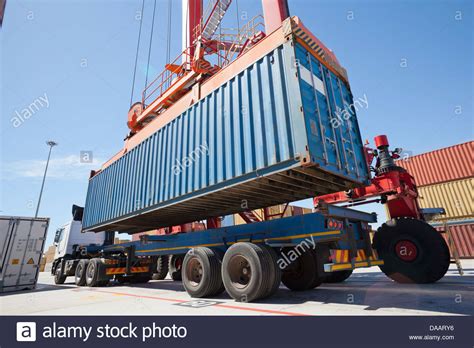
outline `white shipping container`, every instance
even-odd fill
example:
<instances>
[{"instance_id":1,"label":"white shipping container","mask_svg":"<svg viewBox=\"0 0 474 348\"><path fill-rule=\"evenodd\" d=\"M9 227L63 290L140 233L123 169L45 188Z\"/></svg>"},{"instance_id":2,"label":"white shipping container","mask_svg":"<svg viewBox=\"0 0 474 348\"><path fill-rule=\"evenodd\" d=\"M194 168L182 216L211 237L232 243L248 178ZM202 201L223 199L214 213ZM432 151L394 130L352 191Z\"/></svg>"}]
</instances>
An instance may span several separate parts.
<instances>
[{"instance_id":1,"label":"white shipping container","mask_svg":"<svg viewBox=\"0 0 474 348\"><path fill-rule=\"evenodd\" d=\"M49 218L14 217L8 216L0 216L0 292L4 292L35 288L38 276L40 262L45 242L49 222Z\"/></svg>"}]
</instances>

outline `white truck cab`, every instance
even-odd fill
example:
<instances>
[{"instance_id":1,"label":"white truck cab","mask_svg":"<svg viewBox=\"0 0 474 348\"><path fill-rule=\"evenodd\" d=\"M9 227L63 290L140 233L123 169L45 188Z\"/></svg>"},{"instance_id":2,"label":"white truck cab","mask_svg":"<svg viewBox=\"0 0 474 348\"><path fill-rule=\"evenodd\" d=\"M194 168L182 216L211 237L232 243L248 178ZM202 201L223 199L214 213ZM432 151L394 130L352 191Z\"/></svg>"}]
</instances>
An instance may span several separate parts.
<instances>
[{"instance_id":1,"label":"white truck cab","mask_svg":"<svg viewBox=\"0 0 474 348\"><path fill-rule=\"evenodd\" d=\"M82 225L81 221L72 220L72 221L57 229L54 241L56 247L54 259L58 259L68 255L72 255L74 250L75 246L98 245L104 244L105 238L105 232L100 232L96 233L92 232L81 233Z\"/></svg>"},{"instance_id":2,"label":"white truck cab","mask_svg":"<svg viewBox=\"0 0 474 348\"><path fill-rule=\"evenodd\" d=\"M82 232L82 222L83 208L73 204L72 213L73 217L71 221L56 230L54 241L56 247L54 259L52 265L51 273L55 276L55 280L56 284L60 284L64 282L69 273L73 273L79 260L83 258L87 259L91 257L88 253L91 249L95 251L106 243L107 236L109 236L108 243L113 243L113 233L99 232Z\"/></svg>"}]
</instances>

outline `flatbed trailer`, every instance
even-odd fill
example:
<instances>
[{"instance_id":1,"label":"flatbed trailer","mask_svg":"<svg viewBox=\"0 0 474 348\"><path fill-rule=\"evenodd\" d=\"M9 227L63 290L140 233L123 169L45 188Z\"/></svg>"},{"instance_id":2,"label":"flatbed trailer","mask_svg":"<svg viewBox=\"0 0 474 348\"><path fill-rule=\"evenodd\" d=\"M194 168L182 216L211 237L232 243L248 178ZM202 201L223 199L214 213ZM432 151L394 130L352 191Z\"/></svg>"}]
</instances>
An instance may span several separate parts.
<instances>
[{"instance_id":1,"label":"flatbed trailer","mask_svg":"<svg viewBox=\"0 0 474 348\"><path fill-rule=\"evenodd\" d=\"M155 266L166 268L168 257L171 262L169 272L174 280L181 280L187 292L194 297L204 297L213 296L225 290L237 301L250 301L270 296L278 289L280 282L292 290L306 290L316 287L326 281L334 281L347 278L355 268L375 266L384 264L372 247L370 237L370 223L376 222L376 215L325 204L317 212L255 223L210 229L202 231L157 236L143 235L139 241L99 246L78 246L74 257L63 259L52 272L59 283L64 282L67 276L74 276L76 285L106 286L110 281L140 283L149 281L154 273L159 272Z\"/></svg>"}]
</instances>

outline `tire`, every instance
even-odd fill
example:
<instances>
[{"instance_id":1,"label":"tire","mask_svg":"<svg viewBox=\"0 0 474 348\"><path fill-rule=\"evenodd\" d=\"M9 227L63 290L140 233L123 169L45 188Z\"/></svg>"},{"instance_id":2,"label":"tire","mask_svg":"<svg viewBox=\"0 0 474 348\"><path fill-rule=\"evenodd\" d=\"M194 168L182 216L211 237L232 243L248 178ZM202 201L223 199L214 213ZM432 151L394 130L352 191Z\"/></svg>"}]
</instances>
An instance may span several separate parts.
<instances>
[{"instance_id":1,"label":"tire","mask_svg":"<svg viewBox=\"0 0 474 348\"><path fill-rule=\"evenodd\" d=\"M282 275L282 283L289 289L293 291L302 291L312 289L322 284L324 279L324 278L318 275L318 259L314 249L308 249L293 261L284 271ZM285 248L282 252L288 252L292 249Z\"/></svg>"},{"instance_id":2,"label":"tire","mask_svg":"<svg viewBox=\"0 0 474 348\"><path fill-rule=\"evenodd\" d=\"M184 255L172 255L169 259L169 273L173 281L181 281L182 279L182 273L181 275L182 266L184 258Z\"/></svg>"},{"instance_id":3,"label":"tire","mask_svg":"<svg viewBox=\"0 0 474 348\"><path fill-rule=\"evenodd\" d=\"M349 278L352 275L353 271L354 270L343 270L345 271L341 271L333 272L329 273L325 278L324 282L327 283L338 283L343 282Z\"/></svg>"},{"instance_id":4,"label":"tire","mask_svg":"<svg viewBox=\"0 0 474 348\"><path fill-rule=\"evenodd\" d=\"M312 255L315 261L316 265L316 272L313 280L308 289L309 290L318 287L323 284L326 279L326 275L324 271L324 263L326 263L329 257L329 249L327 245L316 245L316 248L308 250Z\"/></svg>"},{"instance_id":5,"label":"tire","mask_svg":"<svg viewBox=\"0 0 474 348\"><path fill-rule=\"evenodd\" d=\"M87 286L94 287L99 287L104 285L105 280L101 280L100 278L100 274L102 266L102 264L101 260L97 258L94 258L89 261L86 271L86 282ZM107 282L108 284L108 279Z\"/></svg>"},{"instance_id":6,"label":"tire","mask_svg":"<svg viewBox=\"0 0 474 348\"><path fill-rule=\"evenodd\" d=\"M64 284L65 280L66 280L67 276L62 273L61 270L61 264L59 264L55 272L54 276L54 280L55 284L59 285Z\"/></svg>"},{"instance_id":7,"label":"tire","mask_svg":"<svg viewBox=\"0 0 474 348\"><path fill-rule=\"evenodd\" d=\"M88 259L81 259L78 263L76 267L75 274L75 284L78 286L85 286L86 284L86 271L89 261Z\"/></svg>"},{"instance_id":8,"label":"tire","mask_svg":"<svg viewBox=\"0 0 474 348\"><path fill-rule=\"evenodd\" d=\"M269 287L264 297L269 297L274 295L278 291L281 281L282 271L278 265L278 256L274 249L266 245L262 245L261 247L267 255L266 255L270 263L271 275L271 279L269 283Z\"/></svg>"},{"instance_id":9,"label":"tire","mask_svg":"<svg viewBox=\"0 0 474 348\"><path fill-rule=\"evenodd\" d=\"M156 267L156 272L153 274L152 279L155 280L161 280L165 279L168 273L169 267L169 259L167 255L162 255L157 258Z\"/></svg>"},{"instance_id":10,"label":"tire","mask_svg":"<svg viewBox=\"0 0 474 348\"><path fill-rule=\"evenodd\" d=\"M402 218L393 219L382 225L375 234L373 244L384 264L380 268L388 277L399 283L432 283L437 281L445 275L449 267L450 261L450 253L447 245L441 234L428 224L423 221L415 219L402 217Z\"/></svg>"},{"instance_id":11,"label":"tire","mask_svg":"<svg viewBox=\"0 0 474 348\"><path fill-rule=\"evenodd\" d=\"M191 297L200 298L214 296L222 292L223 288L223 285L221 273L221 259L218 254L218 253L211 249L204 247L197 247L199 248L192 249L185 255L182 267L182 278L183 286Z\"/></svg>"},{"instance_id":12,"label":"tire","mask_svg":"<svg viewBox=\"0 0 474 348\"><path fill-rule=\"evenodd\" d=\"M220 285L212 296L216 296L226 291L222 280L222 263L224 255L224 252L218 249L213 249L213 251L218 259L219 260L220 280L221 278Z\"/></svg>"},{"instance_id":13,"label":"tire","mask_svg":"<svg viewBox=\"0 0 474 348\"><path fill-rule=\"evenodd\" d=\"M250 302L265 297L271 287L272 283L270 278L271 270L271 263L269 259L268 254L263 248L255 244L246 242L240 242L231 246L225 253L222 264L222 279L227 293L238 302Z\"/></svg>"}]
</instances>

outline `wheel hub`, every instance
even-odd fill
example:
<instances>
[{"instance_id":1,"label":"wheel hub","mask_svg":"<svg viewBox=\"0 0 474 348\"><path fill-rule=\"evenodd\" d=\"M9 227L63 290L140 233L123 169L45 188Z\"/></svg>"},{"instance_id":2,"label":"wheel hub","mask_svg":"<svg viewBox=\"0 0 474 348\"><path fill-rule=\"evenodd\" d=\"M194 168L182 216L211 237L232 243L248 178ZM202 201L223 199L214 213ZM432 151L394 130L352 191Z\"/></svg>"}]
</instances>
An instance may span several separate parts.
<instances>
[{"instance_id":1,"label":"wheel hub","mask_svg":"<svg viewBox=\"0 0 474 348\"><path fill-rule=\"evenodd\" d=\"M233 284L237 288L245 288L249 284L252 277L252 271L249 263L247 259L241 255L234 255L230 261L228 270L230 278Z\"/></svg>"},{"instance_id":2,"label":"wheel hub","mask_svg":"<svg viewBox=\"0 0 474 348\"><path fill-rule=\"evenodd\" d=\"M198 286L202 279L203 275L203 269L202 265L198 259L196 258L192 258L194 259L191 259L186 270L187 277L189 280L192 286Z\"/></svg>"},{"instance_id":3,"label":"wheel hub","mask_svg":"<svg viewBox=\"0 0 474 348\"><path fill-rule=\"evenodd\" d=\"M395 246L395 250L397 257L404 261L409 262L413 261L417 258L418 254L418 249L416 245L411 241L407 240L402 240L397 242Z\"/></svg>"}]
</instances>

